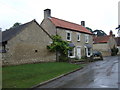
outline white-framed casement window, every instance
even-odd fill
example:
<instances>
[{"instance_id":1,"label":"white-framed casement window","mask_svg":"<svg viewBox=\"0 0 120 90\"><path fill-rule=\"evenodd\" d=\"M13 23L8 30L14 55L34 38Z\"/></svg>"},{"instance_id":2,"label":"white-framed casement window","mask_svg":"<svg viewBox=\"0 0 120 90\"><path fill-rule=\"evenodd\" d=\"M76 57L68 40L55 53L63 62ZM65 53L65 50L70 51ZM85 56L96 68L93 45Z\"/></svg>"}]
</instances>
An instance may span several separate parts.
<instances>
[{"instance_id":1,"label":"white-framed casement window","mask_svg":"<svg viewBox=\"0 0 120 90\"><path fill-rule=\"evenodd\" d=\"M80 38L81 34L79 33L77 33L77 41L80 41Z\"/></svg>"},{"instance_id":2,"label":"white-framed casement window","mask_svg":"<svg viewBox=\"0 0 120 90\"><path fill-rule=\"evenodd\" d=\"M68 31L66 33L66 39L67 41L71 41L71 33L72 32Z\"/></svg>"},{"instance_id":3,"label":"white-framed casement window","mask_svg":"<svg viewBox=\"0 0 120 90\"><path fill-rule=\"evenodd\" d=\"M73 58L75 58L75 48L73 48L73 49L68 51L68 57Z\"/></svg>"},{"instance_id":4,"label":"white-framed casement window","mask_svg":"<svg viewBox=\"0 0 120 90\"><path fill-rule=\"evenodd\" d=\"M92 49L91 48L87 48L85 45L85 56L90 57L92 54Z\"/></svg>"},{"instance_id":5,"label":"white-framed casement window","mask_svg":"<svg viewBox=\"0 0 120 90\"><path fill-rule=\"evenodd\" d=\"M85 34L85 43L89 43L89 35L87 34Z\"/></svg>"}]
</instances>

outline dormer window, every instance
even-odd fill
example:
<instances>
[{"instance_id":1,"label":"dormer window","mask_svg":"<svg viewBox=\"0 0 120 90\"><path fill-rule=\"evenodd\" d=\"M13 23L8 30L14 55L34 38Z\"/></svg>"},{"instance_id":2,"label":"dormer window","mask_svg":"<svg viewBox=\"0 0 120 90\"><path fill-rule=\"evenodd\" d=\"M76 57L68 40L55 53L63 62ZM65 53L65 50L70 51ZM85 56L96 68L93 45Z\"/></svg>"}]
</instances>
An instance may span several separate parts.
<instances>
[{"instance_id":1,"label":"dormer window","mask_svg":"<svg viewBox=\"0 0 120 90\"><path fill-rule=\"evenodd\" d=\"M71 41L71 32L67 31L66 34L66 39L67 41Z\"/></svg>"}]
</instances>

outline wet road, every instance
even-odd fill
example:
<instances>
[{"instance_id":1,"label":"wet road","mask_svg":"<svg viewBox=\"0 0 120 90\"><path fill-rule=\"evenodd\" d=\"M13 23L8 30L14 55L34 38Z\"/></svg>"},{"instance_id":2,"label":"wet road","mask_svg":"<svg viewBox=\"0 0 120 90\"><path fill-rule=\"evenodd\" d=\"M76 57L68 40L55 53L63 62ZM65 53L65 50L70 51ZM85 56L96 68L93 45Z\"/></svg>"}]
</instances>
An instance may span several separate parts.
<instances>
[{"instance_id":1,"label":"wet road","mask_svg":"<svg viewBox=\"0 0 120 90\"><path fill-rule=\"evenodd\" d=\"M104 60L103 61L99 61L93 62L89 64L84 68L78 71L61 78L47 84L40 87L38 88L118 88L119 85L120 87L120 83L118 81L118 60L119 62L118 58L120 58L120 56L118 57L119 56L115 56L113 57L104 57Z\"/></svg>"}]
</instances>

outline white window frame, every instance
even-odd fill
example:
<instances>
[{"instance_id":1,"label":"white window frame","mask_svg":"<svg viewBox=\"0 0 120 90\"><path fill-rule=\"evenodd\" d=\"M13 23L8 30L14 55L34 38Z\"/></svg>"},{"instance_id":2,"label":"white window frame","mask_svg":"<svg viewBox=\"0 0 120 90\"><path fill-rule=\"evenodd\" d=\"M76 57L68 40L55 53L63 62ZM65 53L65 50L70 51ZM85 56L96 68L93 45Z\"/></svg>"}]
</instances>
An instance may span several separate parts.
<instances>
[{"instance_id":1,"label":"white window frame","mask_svg":"<svg viewBox=\"0 0 120 90\"><path fill-rule=\"evenodd\" d=\"M89 43L89 35L87 34L85 34L85 43Z\"/></svg>"},{"instance_id":2,"label":"white window frame","mask_svg":"<svg viewBox=\"0 0 120 90\"><path fill-rule=\"evenodd\" d=\"M66 31L66 38L67 41L71 41L72 33L70 31ZM68 37L68 33L70 33L70 39L67 38Z\"/></svg>"},{"instance_id":3,"label":"white window frame","mask_svg":"<svg viewBox=\"0 0 120 90\"><path fill-rule=\"evenodd\" d=\"M77 41L80 41L81 39L81 34L79 33L77 33ZM79 40L78 38L79 36Z\"/></svg>"},{"instance_id":4,"label":"white window frame","mask_svg":"<svg viewBox=\"0 0 120 90\"><path fill-rule=\"evenodd\" d=\"M68 53L68 57L73 58L75 58L75 46L73 49L73 56L69 56L69 50Z\"/></svg>"},{"instance_id":5,"label":"white window frame","mask_svg":"<svg viewBox=\"0 0 120 90\"><path fill-rule=\"evenodd\" d=\"M88 49L85 45L84 47L86 48L85 54L86 52L87 57L90 57L92 54L92 50L90 48L90 55L88 55Z\"/></svg>"}]
</instances>

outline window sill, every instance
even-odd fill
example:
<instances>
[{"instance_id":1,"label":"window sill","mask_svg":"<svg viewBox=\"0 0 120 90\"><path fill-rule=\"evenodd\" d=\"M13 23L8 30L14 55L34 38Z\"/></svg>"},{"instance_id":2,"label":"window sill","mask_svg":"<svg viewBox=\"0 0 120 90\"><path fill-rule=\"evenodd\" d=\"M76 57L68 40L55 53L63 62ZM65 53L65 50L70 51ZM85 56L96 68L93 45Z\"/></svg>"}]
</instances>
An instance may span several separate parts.
<instances>
[{"instance_id":1,"label":"window sill","mask_svg":"<svg viewBox=\"0 0 120 90\"><path fill-rule=\"evenodd\" d=\"M68 56L71 58L75 58L75 56Z\"/></svg>"},{"instance_id":2,"label":"window sill","mask_svg":"<svg viewBox=\"0 0 120 90\"><path fill-rule=\"evenodd\" d=\"M90 42L84 42L88 44Z\"/></svg>"},{"instance_id":3,"label":"window sill","mask_svg":"<svg viewBox=\"0 0 120 90\"><path fill-rule=\"evenodd\" d=\"M70 41L72 40L68 40L66 41Z\"/></svg>"}]
</instances>

